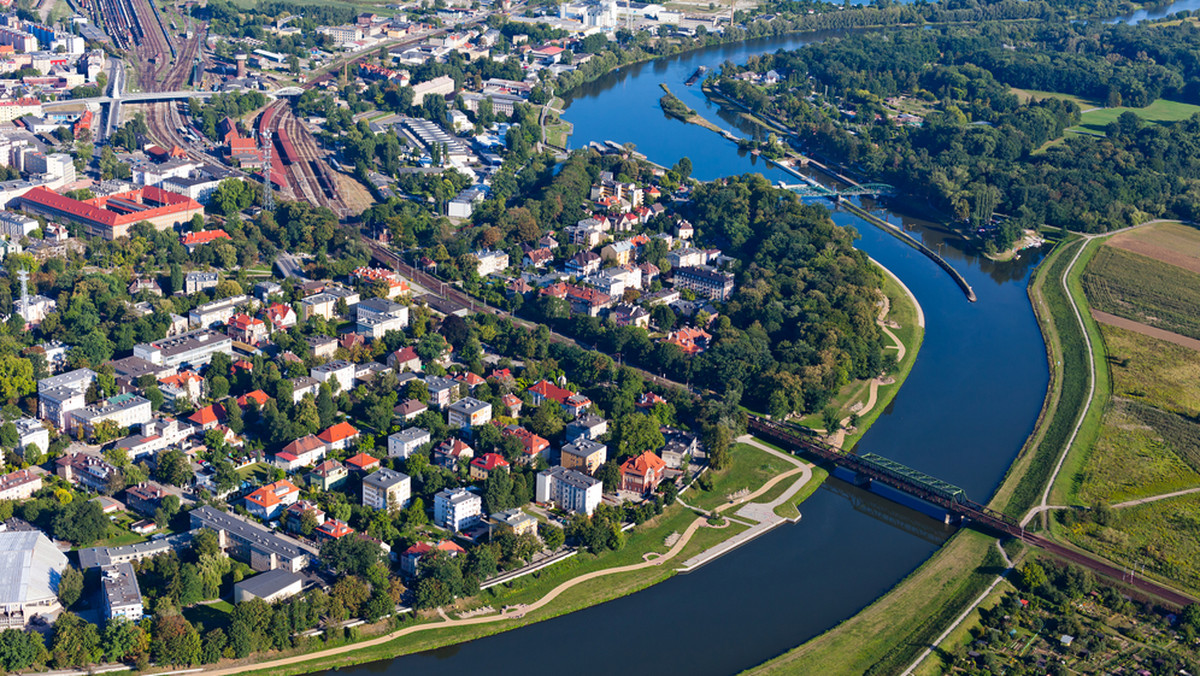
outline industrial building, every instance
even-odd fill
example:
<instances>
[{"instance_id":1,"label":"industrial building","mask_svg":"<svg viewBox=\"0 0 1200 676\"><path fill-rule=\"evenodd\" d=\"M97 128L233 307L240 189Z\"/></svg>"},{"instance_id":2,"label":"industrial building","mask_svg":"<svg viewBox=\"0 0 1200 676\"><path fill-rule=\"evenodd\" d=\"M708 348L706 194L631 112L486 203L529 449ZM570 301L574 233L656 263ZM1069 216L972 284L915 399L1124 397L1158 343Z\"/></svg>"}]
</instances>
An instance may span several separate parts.
<instances>
[{"instance_id":1,"label":"industrial building","mask_svg":"<svg viewBox=\"0 0 1200 676\"><path fill-rule=\"evenodd\" d=\"M47 188L38 186L28 191L18 200L21 210L53 218L70 220L84 225L89 234L112 240L128 235L130 226L145 220L160 231L189 222L193 216L203 212L203 206L194 199L174 192L151 186L82 201L63 196Z\"/></svg>"},{"instance_id":2,"label":"industrial building","mask_svg":"<svg viewBox=\"0 0 1200 676\"><path fill-rule=\"evenodd\" d=\"M38 531L0 532L0 570L4 571L0 584L0 628L24 628L35 614L52 613L61 608L57 595L58 581L69 564L65 555L55 547L47 537Z\"/></svg>"}]
</instances>

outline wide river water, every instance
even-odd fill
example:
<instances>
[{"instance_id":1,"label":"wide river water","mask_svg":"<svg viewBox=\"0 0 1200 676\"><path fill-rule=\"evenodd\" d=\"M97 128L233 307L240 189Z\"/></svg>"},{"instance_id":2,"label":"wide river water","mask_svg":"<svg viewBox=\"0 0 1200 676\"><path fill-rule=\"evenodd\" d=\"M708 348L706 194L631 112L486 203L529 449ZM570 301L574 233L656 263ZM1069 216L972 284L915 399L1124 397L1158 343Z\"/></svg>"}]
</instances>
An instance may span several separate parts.
<instances>
[{"instance_id":1,"label":"wide river water","mask_svg":"<svg viewBox=\"0 0 1200 676\"><path fill-rule=\"evenodd\" d=\"M927 559L951 533L940 523L833 479L801 506L802 521L775 530L689 574L677 576L638 593L551 620L439 650L343 669L340 674L424 674L525 673L541 665L577 676L623 673L627 676L673 674L727 676L766 661L831 628L872 602ZM913 291L925 312L926 334L917 362L898 396L859 443L858 451L879 453L963 487L970 498L986 503L1032 429L1049 382L1044 346L1025 289L1042 252L1032 251L1013 262L996 263L964 251L958 238L936 225L865 202L864 206L894 223L901 222L964 274L979 299L972 304L947 274L921 253L850 213L835 210L834 220L861 233L857 246L894 272ZM840 34L823 32L762 39L700 50L622 69L574 91L563 117L574 124L572 148L594 141L631 142L651 160L668 167L687 155L696 178L706 180L754 171L773 181L797 182L712 132L668 118L659 110L660 82L709 120L744 137L754 129L739 129L736 116L707 101L700 88L682 84L702 64L714 70L727 60L739 64L753 55L793 48ZM1183 0L1175 9L1200 7L1200 0Z\"/></svg>"}]
</instances>

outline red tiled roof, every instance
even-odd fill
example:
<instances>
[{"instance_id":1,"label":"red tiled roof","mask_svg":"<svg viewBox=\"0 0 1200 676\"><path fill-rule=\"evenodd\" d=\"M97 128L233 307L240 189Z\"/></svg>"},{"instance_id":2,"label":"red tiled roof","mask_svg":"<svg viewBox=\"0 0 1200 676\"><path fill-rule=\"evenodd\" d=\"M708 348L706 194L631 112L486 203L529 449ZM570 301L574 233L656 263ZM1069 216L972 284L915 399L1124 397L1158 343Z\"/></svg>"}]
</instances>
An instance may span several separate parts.
<instances>
[{"instance_id":1,"label":"red tiled roof","mask_svg":"<svg viewBox=\"0 0 1200 676\"><path fill-rule=\"evenodd\" d=\"M358 435L358 430L348 423L344 421L336 424L318 434L317 438L327 444L345 440Z\"/></svg>"},{"instance_id":2,"label":"red tiled roof","mask_svg":"<svg viewBox=\"0 0 1200 676\"><path fill-rule=\"evenodd\" d=\"M298 455L315 450L324 446L324 443L315 435L310 434L295 440L285 446L283 452L291 454Z\"/></svg>"},{"instance_id":3,"label":"red tiled roof","mask_svg":"<svg viewBox=\"0 0 1200 676\"><path fill-rule=\"evenodd\" d=\"M568 399L576 394L569 390L557 386L546 380L542 380L529 388L529 391L540 395L545 398L553 400L561 404L565 403Z\"/></svg>"},{"instance_id":4,"label":"red tiled roof","mask_svg":"<svg viewBox=\"0 0 1200 676\"><path fill-rule=\"evenodd\" d=\"M189 197L152 186L146 186L131 191L80 201L59 194L43 186L37 186L26 193L20 199L25 202L61 213L68 216L108 227L128 225L159 216L204 208L199 203ZM108 202L126 200L145 204L145 199L160 206L124 213L105 208Z\"/></svg>"},{"instance_id":5,"label":"red tiled roof","mask_svg":"<svg viewBox=\"0 0 1200 676\"><path fill-rule=\"evenodd\" d=\"M625 461L621 467L622 474L629 473L644 476L653 471L660 473L666 468L665 462L651 451L646 451L641 454Z\"/></svg>"},{"instance_id":6,"label":"red tiled roof","mask_svg":"<svg viewBox=\"0 0 1200 676\"><path fill-rule=\"evenodd\" d=\"M202 426L219 422L221 420L225 419L226 415L224 408L219 404L213 404L205 407L193 413L187 420Z\"/></svg>"},{"instance_id":7,"label":"red tiled roof","mask_svg":"<svg viewBox=\"0 0 1200 676\"><path fill-rule=\"evenodd\" d=\"M430 543L424 542L418 543L405 550L402 554L409 555L414 554L421 555L425 554L435 549L446 552L453 553L465 553L465 549L458 545L450 541L442 541L435 546Z\"/></svg>"},{"instance_id":8,"label":"red tiled roof","mask_svg":"<svg viewBox=\"0 0 1200 676\"><path fill-rule=\"evenodd\" d=\"M331 519L317 527L317 531L328 538L337 539L356 532L350 527L346 523L335 519Z\"/></svg>"},{"instance_id":9,"label":"red tiled roof","mask_svg":"<svg viewBox=\"0 0 1200 676\"><path fill-rule=\"evenodd\" d=\"M182 236L182 244L186 246L191 246L209 243L222 239L228 240L232 238L222 229L214 229L205 231L188 233Z\"/></svg>"},{"instance_id":10,"label":"red tiled roof","mask_svg":"<svg viewBox=\"0 0 1200 676\"><path fill-rule=\"evenodd\" d=\"M189 383L197 381L204 381L203 377L191 371L185 371L180 373L158 379L158 382L165 385L169 385L177 387L186 387Z\"/></svg>"},{"instance_id":11,"label":"red tiled roof","mask_svg":"<svg viewBox=\"0 0 1200 676\"><path fill-rule=\"evenodd\" d=\"M264 325L263 321L243 313L240 313L233 316L229 321L228 325L233 328L239 330L244 331L254 326Z\"/></svg>"},{"instance_id":12,"label":"red tiled roof","mask_svg":"<svg viewBox=\"0 0 1200 676\"><path fill-rule=\"evenodd\" d=\"M246 407L252 399L259 407L263 407L271 399L263 390L255 390L240 397L236 400L240 407Z\"/></svg>"},{"instance_id":13,"label":"red tiled roof","mask_svg":"<svg viewBox=\"0 0 1200 676\"><path fill-rule=\"evenodd\" d=\"M487 453L479 457L475 458L471 461L471 465L484 471L489 472L499 467L508 467L509 463L501 455L494 453Z\"/></svg>"},{"instance_id":14,"label":"red tiled roof","mask_svg":"<svg viewBox=\"0 0 1200 676\"><path fill-rule=\"evenodd\" d=\"M420 360L414 348L410 346L399 349L394 352L393 356L396 361L400 363L406 363L413 360Z\"/></svg>"},{"instance_id":15,"label":"red tiled roof","mask_svg":"<svg viewBox=\"0 0 1200 676\"><path fill-rule=\"evenodd\" d=\"M299 493L299 488L285 479L274 483L263 486L245 497L246 500L263 507L270 507L280 503L283 497L295 493Z\"/></svg>"},{"instance_id":16,"label":"red tiled roof","mask_svg":"<svg viewBox=\"0 0 1200 676\"><path fill-rule=\"evenodd\" d=\"M344 461L348 465L357 469L364 470L380 464L380 460L372 456L365 453L360 453Z\"/></svg>"}]
</instances>

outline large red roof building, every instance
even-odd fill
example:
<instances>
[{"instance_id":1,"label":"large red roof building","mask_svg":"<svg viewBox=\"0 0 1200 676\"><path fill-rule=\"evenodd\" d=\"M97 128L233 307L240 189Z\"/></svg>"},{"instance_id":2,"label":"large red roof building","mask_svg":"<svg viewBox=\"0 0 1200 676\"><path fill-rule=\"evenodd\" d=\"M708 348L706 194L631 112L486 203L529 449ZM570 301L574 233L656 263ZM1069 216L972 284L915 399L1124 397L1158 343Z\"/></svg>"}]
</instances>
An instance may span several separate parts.
<instances>
[{"instance_id":1,"label":"large red roof building","mask_svg":"<svg viewBox=\"0 0 1200 676\"><path fill-rule=\"evenodd\" d=\"M151 186L81 201L61 195L40 185L30 190L18 200L19 208L31 213L77 222L85 226L89 234L111 240L126 236L131 226L142 221L147 221L158 230L165 230L190 221L193 216L203 212L203 205L189 197Z\"/></svg>"}]
</instances>

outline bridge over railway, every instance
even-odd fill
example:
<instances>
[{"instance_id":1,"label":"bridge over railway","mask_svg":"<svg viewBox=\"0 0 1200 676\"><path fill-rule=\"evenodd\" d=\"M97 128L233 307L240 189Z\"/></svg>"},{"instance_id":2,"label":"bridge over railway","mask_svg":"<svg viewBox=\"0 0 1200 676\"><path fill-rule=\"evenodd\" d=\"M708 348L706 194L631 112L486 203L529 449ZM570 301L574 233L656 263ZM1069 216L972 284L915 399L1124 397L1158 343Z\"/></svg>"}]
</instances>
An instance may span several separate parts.
<instances>
[{"instance_id":1,"label":"bridge over railway","mask_svg":"<svg viewBox=\"0 0 1200 676\"><path fill-rule=\"evenodd\" d=\"M1127 571L1092 554L1073 549L1026 531L1015 519L968 499L963 489L879 455L868 453L861 456L823 445L803 436L793 428L752 415L747 426L752 433L789 451L808 455L853 474L858 484L864 486L880 484L892 490L944 510L949 520L1002 537L1018 539L1111 579L1120 579L1142 592L1177 607L1188 605L1196 601L1179 591L1143 577L1131 576Z\"/></svg>"}]
</instances>

